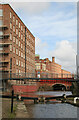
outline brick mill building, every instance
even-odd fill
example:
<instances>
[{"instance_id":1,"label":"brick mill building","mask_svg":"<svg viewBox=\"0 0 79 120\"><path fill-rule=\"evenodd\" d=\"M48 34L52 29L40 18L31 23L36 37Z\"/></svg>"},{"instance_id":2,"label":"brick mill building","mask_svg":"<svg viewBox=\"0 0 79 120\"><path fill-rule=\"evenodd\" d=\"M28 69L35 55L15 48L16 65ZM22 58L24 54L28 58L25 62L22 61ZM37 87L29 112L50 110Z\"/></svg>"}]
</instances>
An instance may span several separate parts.
<instances>
[{"instance_id":1,"label":"brick mill building","mask_svg":"<svg viewBox=\"0 0 79 120\"><path fill-rule=\"evenodd\" d=\"M52 61L51 62L48 58L42 59L41 60L39 55L36 55L35 58L35 62L36 72L37 76L39 74L45 76L47 75L47 77L55 77L55 78L59 77L60 78L71 77L71 72L65 70L61 68L62 66L55 62L55 57L52 57ZM46 74L45 75L45 73L46 73Z\"/></svg>"},{"instance_id":2,"label":"brick mill building","mask_svg":"<svg viewBox=\"0 0 79 120\"><path fill-rule=\"evenodd\" d=\"M34 73L35 71L35 37L33 35L23 22L18 16L15 12L11 7L9 4L0 4L0 73L20 73L18 74L25 73Z\"/></svg>"}]
</instances>

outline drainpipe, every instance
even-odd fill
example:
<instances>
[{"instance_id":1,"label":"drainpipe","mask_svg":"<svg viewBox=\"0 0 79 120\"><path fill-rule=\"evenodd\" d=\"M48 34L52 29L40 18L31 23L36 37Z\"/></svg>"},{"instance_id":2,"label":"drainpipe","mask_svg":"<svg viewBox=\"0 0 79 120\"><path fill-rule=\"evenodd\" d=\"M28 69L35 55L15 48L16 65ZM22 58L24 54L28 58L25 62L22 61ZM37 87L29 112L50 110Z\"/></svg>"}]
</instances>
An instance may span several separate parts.
<instances>
[{"instance_id":1,"label":"drainpipe","mask_svg":"<svg viewBox=\"0 0 79 120\"><path fill-rule=\"evenodd\" d=\"M26 26L25 28L25 77L26 75Z\"/></svg>"}]
</instances>

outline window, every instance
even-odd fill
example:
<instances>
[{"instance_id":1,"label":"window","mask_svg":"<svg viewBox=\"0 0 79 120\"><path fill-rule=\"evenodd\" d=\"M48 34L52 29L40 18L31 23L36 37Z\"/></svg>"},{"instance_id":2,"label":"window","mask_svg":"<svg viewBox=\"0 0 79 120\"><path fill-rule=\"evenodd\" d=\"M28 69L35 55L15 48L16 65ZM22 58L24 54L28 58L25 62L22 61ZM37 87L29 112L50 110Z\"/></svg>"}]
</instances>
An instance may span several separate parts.
<instances>
[{"instance_id":1,"label":"window","mask_svg":"<svg viewBox=\"0 0 79 120\"><path fill-rule=\"evenodd\" d=\"M25 37L23 37L23 41L25 41Z\"/></svg>"},{"instance_id":2,"label":"window","mask_svg":"<svg viewBox=\"0 0 79 120\"><path fill-rule=\"evenodd\" d=\"M0 47L0 50L3 50L3 47Z\"/></svg>"},{"instance_id":3,"label":"window","mask_svg":"<svg viewBox=\"0 0 79 120\"><path fill-rule=\"evenodd\" d=\"M20 27L20 22L19 24L19 29Z\"/></svg>"},{"instance_id":4,"label":"window","mask_svg":"<svg viewBox=\"0 0 79 120\"><path fill-rule=\"evenodd\" d=\"M15 26L13 26L13 32L15 32Z\"/></svg>"},{"instance_id":5,"label":"window","mask_svg":"<svg viewBox=\"0 0 79 120\"><path fill-rule=\"evenodd\" d=\"M12 29L12 23L10 23L10 29Z\"/></svg>"},{"instance_id":6,"label":"window","mask_svg":"<svg viewBox=\"0 0 79 120\"><path fill-rule=\"evenodd\" d=\"M22 40L23 36L21 33L21 38Z\"/></svg>"},{"instance_id":7,"label":"window","mask_svg":"<svg viewBox=\"0 0 79 120\"><path fill-rule=\"evenodd\" d=\"M18 73L18 69L16 69L16 73Z\"/></svg>"},{"instance_id":8,"label":"window","mask_svg":"<svg viewBox=\"0 0 79 120\"><path fill-rule=\"evenodd\" d=\"M18 29L16 29L16 34L18 34Z\"/></svg>"},{"instance_id":9,"label":"window","mask_svg":"<svg viewBox=\"0 0 79 120\"><path fill-rule=\"evenodd\" d=\"M10 40L12 40L12 34L10 34Z\"/></svg>"},{"instance_id":10,"label":"window","mask_svg":"<svg viewBox=\"0 0 79 120\"><path fill-rule=\"evenodd\" d=\"M10 51L12 51L12 45L10 45Z\"/></svg>"},{"instance_id":11,"label":"window","mask_svg":"<svg viewBox=\"0 0 79 120\"><path fill-rule=\"evenodd\" d=\"M18 20L16 18L16 25L18 25Z\"/></svg>"},{"instance_id":12,"label":"window","mask_svg":"<svg viewBox=\"0 0 79 120\"><path fill-rule=\"evenodd\" d=\"M12 18L12 13L10 11L10 18Z\"/></svg>"},{"instance_id":13,"label":"window","mask_svg":"<svg viewBox=\"0 0 79 120\"><path fill-rule=\"evenodd\" d=\"M19 38L20 36L20 31L19 33Z\"/></svg>"},{"instance_id":14,"label":"window","mask_svg":"<svg viewBox=\"0 0 79 120\"><path fill-rule=\"evenodd\" d=\"M21 57L23 57L23 53L21 51Z\"/></svg>"},{"instance_id":15,"label":"window","mask_svg":"<svg viewBox=\"0 0 79 120\"><path fill-rule=\"evenodd\" d=\"M13 53L15 53L15 47L13 47Z\"/></svg>"},{"instance_id":16,"label":"window","mask_svg":"<svg viewBox=\"0 0 79 120\"><path fill-rule=\"evenodd\" d=\"M0 25L3 25L3 21L1 19L0 21Z\"/></svg>"},{"instance_id":17,"label":"window","mask_svg":"<svg viewBox=\"0 0 79 120\"><path fill-rule=\"evenodd\" d=\"M0 35L3 35L3 31L0 31Z\"/></svg>"},{"instance_id":18,"label":"window","mask_svg":"<svg viewBox=\"0 0 79 120\"><path fill-rule=\"evenodd\" d=\"M18 39L16 37L16 43L18 46Z\"/></svg>"},{"instance_id":19,"label":"window","mask_svg":"<svg viewBox=\"0 0 79 120\"><path fill-rule=\"evenodd\" d=\"M18 59L16 59L16 65L18 65Z\"/></svg>"},{"instance_id":20,"label":"window","mask_svg":"<svg viewBox=\"0 0 79 120\"><path fill-rule=\"evenodd\" d=\"M19 52L19 57L20 55L20 50Z\"/></svg>"},{"instance_id":21,"label":"window","mask_svg":"<svg viewBox=\"0 0 79 120\"><path fill-rule=\"evenodd\" d=\"M0 16L3 16L3 11L4 10L0 9Z\"/></svg>"},{"instance_id":22,"label":"window","mask_svg":"<svg viewBox=\"0 0 79 120\"><path fill-rule=\"evenodd\" d=\"M23 27L21 25L21 30L23 30Z\"/></svg>"},{"instance_id":23,"label":"window","mask_svg":"<svg viewBox=\"0 0 79 120\"><path fill-rule=\"evenodd\" d=\"M23 62L21 62L21 67L23 67Z\"/></svg>"},{"instance_id":24,"label":"window","mask_svg":"<svg viewBox=\"0 0 79 120\"><path fill-rule=\"evenodd\" d=\"M13 37L13 42L15 42L15 37Z\"/></svg>"},{"instance_id":25,"label":"window","mask_svg":"<svg viewBox=\"0 0 79 120\"><path fill-rule=\"evenodd\" d=\"M15 22L15 16L13 16L13 22Z\"/></svg>"},{"instance_id":26,"label":"window","mask_svg":"<svg viewBox=\"0 0 79 120\"><path fill-rule=\"evenodd\" d=\"M20 65L20 60L19 62L19 67Z\"/></svg>"},{"instance_id":27,"label":"window","mask_svg":"<svg viewBox=\"0 0 79 120\"><path fill-rule=\"evenodd\" d=\"M23 48L22 44L21 43L21 48Z\"/></svg>"},{"instance_id":28,"label":"window","mask_svg":"<svg viewBox=\"0 0 79 120\"><path fill-rule=\"evenodd\" d=\"M20 40L19 42L19 47L20 45Z\"/></svg>"},{"instance_id":29,"label":"window","mask_svg":"<svg viewBox=\"0 0 79 120\"><path fill-rule=\"evenodd\" d=\"M16 49L16 53L18 56L18 49Z\"/></svg>"}]
</instances>

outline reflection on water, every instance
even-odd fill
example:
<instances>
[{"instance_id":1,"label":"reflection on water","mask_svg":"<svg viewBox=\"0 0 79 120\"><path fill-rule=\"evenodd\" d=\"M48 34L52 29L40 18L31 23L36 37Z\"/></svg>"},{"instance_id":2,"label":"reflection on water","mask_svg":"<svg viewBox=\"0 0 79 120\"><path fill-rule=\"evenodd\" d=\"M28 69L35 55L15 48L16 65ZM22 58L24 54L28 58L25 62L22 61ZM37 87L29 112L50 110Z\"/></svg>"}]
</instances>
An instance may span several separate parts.
<instances>
[{"instance_id":1,"label":"reflection on water","mask_svg":"<svg viewBox=\"0 0 79 120\"><path fill-rule=\"evenodd\" d=\"M31 118L77 118L77 107L75 107L69 104L63 103L56 103L55 101L51 101L53 102L50 102L50 104L30 104L26 105L27 107L28 113L29 113ZM66 94L67 95L71 95L71 92L38 92L35 94L44 95L53 95L53 96L57 95L61 95Z\"/></svg>"}]
</instances>

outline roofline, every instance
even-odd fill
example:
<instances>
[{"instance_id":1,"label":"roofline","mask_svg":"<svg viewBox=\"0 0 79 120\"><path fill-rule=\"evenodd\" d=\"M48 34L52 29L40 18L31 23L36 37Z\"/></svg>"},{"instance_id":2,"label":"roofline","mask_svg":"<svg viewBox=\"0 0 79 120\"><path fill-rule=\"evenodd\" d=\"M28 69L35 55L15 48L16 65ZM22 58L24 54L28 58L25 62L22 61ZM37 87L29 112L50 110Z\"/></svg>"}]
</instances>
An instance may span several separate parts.
<instances>
[{"instance_id":1,"label":"roofline","mask_svg":"<svg viewBox=\"0 0 79 120\"><path fill-rule=\"evenodd\" d=\"M28 26L27 28L25 24L15 11L10 4L1 4L4 5L8 5L16 15L24 25L26 28L27 29L28 29L30 33L31 33L34 38L36 37L30 32L30 30L28 28Z\"/></svg>"}]
</instances>

